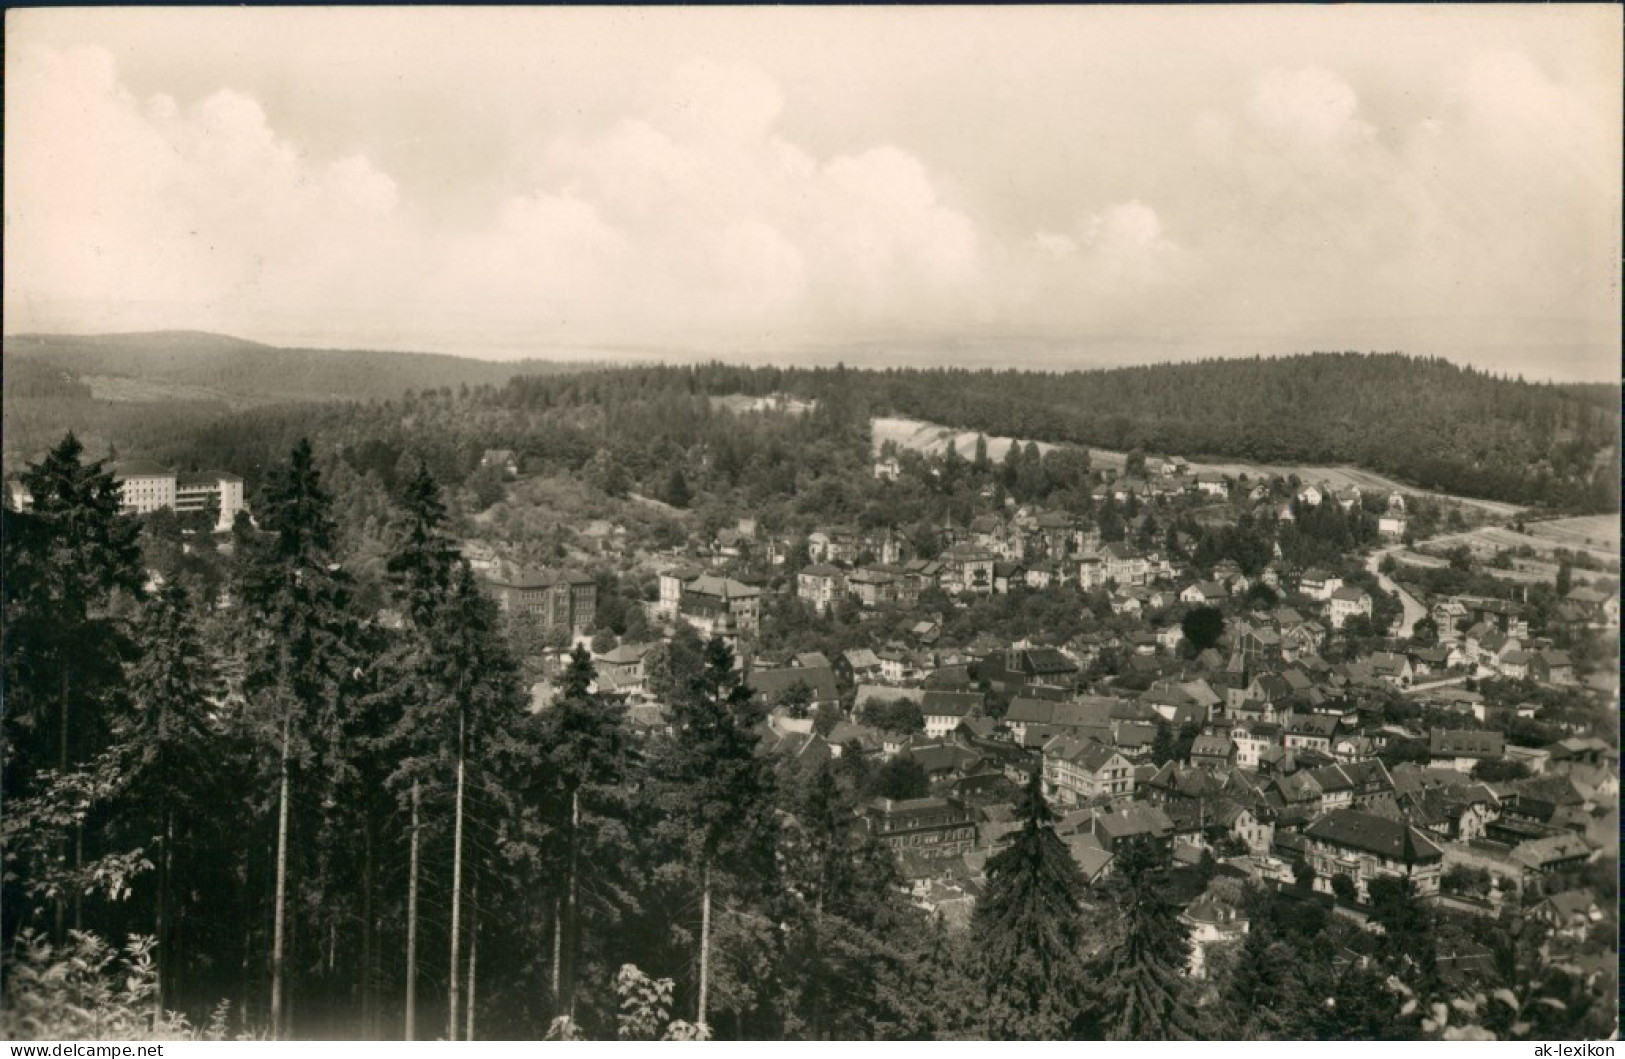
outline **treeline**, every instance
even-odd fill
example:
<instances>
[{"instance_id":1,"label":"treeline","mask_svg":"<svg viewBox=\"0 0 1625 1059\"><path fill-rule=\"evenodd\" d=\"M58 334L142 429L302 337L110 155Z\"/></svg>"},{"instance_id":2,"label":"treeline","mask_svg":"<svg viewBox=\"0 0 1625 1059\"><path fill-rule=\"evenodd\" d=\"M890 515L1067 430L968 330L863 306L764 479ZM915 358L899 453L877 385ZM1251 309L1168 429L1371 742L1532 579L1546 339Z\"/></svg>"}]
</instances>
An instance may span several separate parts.
<instances>
[{"instance_id":1,"label":"treeline","mask_svg":"<svg viewBox=\"0 0 1625 1059\"><path fill-rule=\"evenodd\" d=\"M1602 396L1612 388L1543 385L1502 378L1437 359L1344 353L1197 362L1081 372L755 368L720 364L580 370L549 364L555 374L519 374L500 386L491 379L514 366L477 365L482 384L422 386L406 355L253 350L174 353L175 368L154 367L164 379L250 379L241 387L295 399L350 395L374 400L314 408L264 408L217 419L206 431L161 431L135 421L119 425L138 436L127 447L187 465L225 465L252 478L296 436L320 437L351 448L377 442L365 459L377 462L417 446L447 483L471 473L483 448L514 448L533 465L553 461L577 467L605 449L639 482L677 446L710 445L724 473L735 479L755 460L782 465L777 449L760 450L743 431L731 446L705 424L733 418L711 409L709 397L787 392L821 402L811 421L854 428L871 414L904 414L982 433L1113 449L1264 462L1356 464L1423 488L1552 509L1606 511L1619 507L1618 410ZM107 440L124 448L127 440L109 427ZM647 444L650 426L667 445Z\"/></svg>"},{"instance_id":2,"label":"treeline","mask_svg":"<svg viewBox=\"0 0 1625 1059\"><path fill-rule=\"evenodd\" d=\"M23 334L5 338L8 370L12 360L30 361L79 376L122 376L147 382L210 390L238 401L255 404L294 400L381 399L399 396L402 391L499 384L514 376L534 373L577 372L590 365L583 362L531 360L499 362L440 354L366 350L342 350L279 347L207 332L155 332L88 336Z\"/></svg>"},{"instance_id":3,"label":"treeline","mask_svg":"<svg viewBox=\"0 0 1625 1059\"><path fill-rule=\"evenodd\" d=\"M1345 353L1172 364L1048 375L1010 371L886 371L871 384L875 400L907 414L988 433L1159 453L1275 462L1350 463L1392 475L1423 488L1531 505L1610 511L1618 507L1618 410L1572 391L1495 377L1439 359Z\"/></svg>"}]
</instances>

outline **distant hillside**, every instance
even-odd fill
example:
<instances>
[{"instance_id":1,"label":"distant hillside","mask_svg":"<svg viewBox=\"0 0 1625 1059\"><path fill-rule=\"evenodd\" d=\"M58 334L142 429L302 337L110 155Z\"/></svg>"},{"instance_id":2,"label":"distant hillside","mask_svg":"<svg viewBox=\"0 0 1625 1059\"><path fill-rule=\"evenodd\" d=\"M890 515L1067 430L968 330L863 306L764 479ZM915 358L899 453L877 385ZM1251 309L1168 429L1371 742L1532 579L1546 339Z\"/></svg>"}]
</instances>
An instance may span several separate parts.
<instances>
[{"instance_id":1,"label":"distant hillside","mask_svg":"<svg viewBox=\"0 0 1625 1059\"><path fill-rule=\"evenodd\" d=\"M1387 474L1422 488L1521 504L1604 510L1618 506L1619 412L1617 387L1555 387L1494 376L1439 359L1390 354L1320 353L1287 357L1219 360L1058 374L983 371L887 372L874 382L872 401L917 418L998 434L1199 458L1270 463L1352 464Z\"/></svg>"},{"instance_id":2,"label":"distant hillside","mask_svg":"<svg viewBox=\"0 0 1625 1059\"><path fill-rule=\"evenodd\" d=\"M85 336L21 334L4 338L4 404L3 464L8 472L39 456L71 428L92 451L153 452L175 437L254 407L288 403L394 400L410 392L500 386L513 377L583 370L584 364L533 360L498 363L435 354L278 348L219 334L176 331Z\"/></svg>"},{"instance_id":3,"label":"distant hillside","mask_svg":"<svg viewBox=\"0 0 1625 1059\"><path fill-rule=\"evenodd\" d=\"M144 385L136 399L152 399L152 387L175 386L175 396L185 399L216 398L234 406L297 401L358 400L398 398L404 391L502 384L515 375L579 371L583 364L544 361L490 362L439 354L354 350L279 348L223 335L199 332L155 332L87 336L20 334L4 338L5 359L28 358L88 381L109 378L133 378ZM115 385L107 396L119 400L123 391Z\"/></svg>"}]
</instances>

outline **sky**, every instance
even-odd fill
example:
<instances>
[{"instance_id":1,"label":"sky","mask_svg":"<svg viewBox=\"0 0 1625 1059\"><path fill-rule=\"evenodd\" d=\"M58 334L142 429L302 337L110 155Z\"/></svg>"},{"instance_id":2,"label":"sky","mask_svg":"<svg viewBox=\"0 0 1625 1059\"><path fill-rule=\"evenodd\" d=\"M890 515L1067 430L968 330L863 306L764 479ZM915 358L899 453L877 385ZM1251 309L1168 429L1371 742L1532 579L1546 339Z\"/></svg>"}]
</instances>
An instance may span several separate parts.
<instances>
[{"instance_id":1,"label":"sky","mask_svg":"<svg viewBox=\"0 0 1625 1059\"><path fill-rule=\"evenodd\" d=\"M1621 324L1621 7L1518 5L1256 7L45 9L6 12L4 332L210 330L277 344L442 351L484 357L642 355L790 362L1004 365L1049 369L1321 350L1403 350L1539 380L1618 380Z\"/></svg>"}]
</instances>

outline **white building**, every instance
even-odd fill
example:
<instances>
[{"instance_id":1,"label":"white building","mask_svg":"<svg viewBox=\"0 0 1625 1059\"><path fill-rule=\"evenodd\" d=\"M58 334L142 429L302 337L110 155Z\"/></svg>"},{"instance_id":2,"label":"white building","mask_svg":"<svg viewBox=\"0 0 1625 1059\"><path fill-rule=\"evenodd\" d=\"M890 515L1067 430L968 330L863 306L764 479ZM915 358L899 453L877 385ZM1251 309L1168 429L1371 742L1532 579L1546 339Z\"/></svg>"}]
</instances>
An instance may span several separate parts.
<instances>
[{"instance_id":1,"label":"white building","mask_svg":"<svg viewBox=\"0 0 1625 1059\"><path fill-rule=\"evenodd\" d=\"M182 513L203 512L213 505L219 507L215 528L217 532L231 529L238 512L246 509L243 481L239 476L223 471L210 471L179 473L146 463L130 462L115 467L113 472L118 485L125 513L147 514L166 508Z\"/></svg>"}]
</instances>

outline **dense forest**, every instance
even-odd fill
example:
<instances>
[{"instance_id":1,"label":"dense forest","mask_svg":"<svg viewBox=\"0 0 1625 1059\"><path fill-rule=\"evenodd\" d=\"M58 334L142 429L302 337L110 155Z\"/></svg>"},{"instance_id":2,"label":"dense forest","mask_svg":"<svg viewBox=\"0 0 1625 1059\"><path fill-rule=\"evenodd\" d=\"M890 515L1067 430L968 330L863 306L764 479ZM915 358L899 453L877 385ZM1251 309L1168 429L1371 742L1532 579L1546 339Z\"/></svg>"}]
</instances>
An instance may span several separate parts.
<instances>
[{"instance_id":1,"label":"dense forest","mask_svg":"<svg viewBox=\"0 0 1625 1059\"><path fill-rule=\"evenodd\" d=\"M886 372L870 383L877 401L914 416L994 434L1199 457L1221 457L1273 462L1348 463L1386 473L1423 488L1521 504L1618 509L1618 393L1612 406L1564 389L1491 376L1438 359L1346 353L1196 362L1049 375L1020 372Z\"/></svg>"},{"instance_id":2,"label":"dense forest","mask_svg":"<svg viewBox=\"0 0 1625 1059\"><path fill-rule=\"evenodd\" d=\"M787 392L837 405L849 421L880 414L908 415L992 435L1206 458L1246 459L1267 463L1347 463L1387 474L1421 488L1562 511L1615 511L1619 502L1619 415L1609 387L1559 387L1497 377L1439 360L1396 355L1319 354L1273 359L1224 360L1083 372L751 368L721 365L580 370L514 376L503 384L415 386L414 359L378 361L392 354L331 354L335 367L310 386L368 398L388 386L389 398L316 406L254 408L228 416L202 402L181 403L154 418L155 406L86 401L69 366L46 380L37 369L25 374L29 388L57 387L31 403L50 406L52 425L79 429L88 443L193 466L224 465L251 478L298 435L354 446L375 443L395 453L417 445L441 449L436 474L460 481L473 470L482 449L498 447L576 466L605 449L637 477L640 467L662 464L673 455L645 444L644 425L673 413L694 420L709 396ZM189 356L184 376L195 381L236 378L238 360L253 366L238 385L275 394L304 370L287 357L298 352L315 365L325 353L245 350L229 361ZM37 458L47 444L41 414L9 389L7 459ZM724 465L762 455L708 431ZM514 366L479 365L486 378L514 373ZM672 442L687 449L699 436L681 430Z\"/></svg>"}]
</instances>

